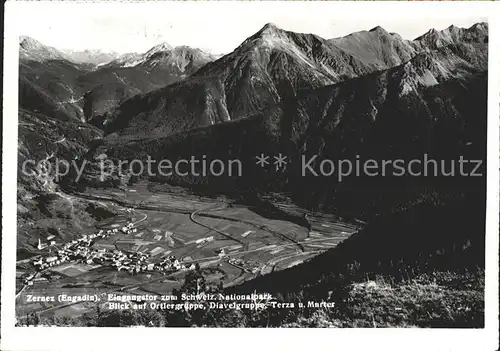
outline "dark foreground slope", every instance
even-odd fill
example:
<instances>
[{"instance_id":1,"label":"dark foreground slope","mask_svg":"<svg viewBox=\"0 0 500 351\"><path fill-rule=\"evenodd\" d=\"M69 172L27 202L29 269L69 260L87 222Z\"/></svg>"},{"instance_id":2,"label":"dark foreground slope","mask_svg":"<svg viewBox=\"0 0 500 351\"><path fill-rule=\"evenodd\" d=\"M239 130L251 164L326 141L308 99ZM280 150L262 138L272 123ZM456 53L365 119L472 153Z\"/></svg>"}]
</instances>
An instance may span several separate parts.
<instances>
[{"instance_id":1,"label":"dark foreground slope","mask_svg":"<svg viewBox=\"0 0 500 351\"><path fill-rule=\"evenodd\" d=\"M471 188L460 190L444 185L433 189L419 199L401 208L395 208L371 219L365 228L335 248L299 266L255 279L235 288L237 292L270 291L284 301L331 301L337 304L322 317L334 323L340 322L344 325L367 327L377 326L471 327L482 327L484 322L484 253L485 213L484 180L470 181ZM312 311L298 312L299 316L310 318ZM276 315L276 323L282 323ZM476 192L482 188L484 192Z\"/></svg>"},{"instance_id":2,"label":"dark foreground slope","mask_svg":"<svg viewBox=\"0 0 500 351\"><path fill-rule=\"evenodd\" d=\"M237 293L243 294L268 292L273 295L274 301L288 303L288 308L268 308L261 310L224 310L208 309L199 313L167 313L159 317L165 325L178 326L198 325L232 327L417 327L478 328L484 327L484 257L485 203L484 180L479 180L474 187L483 187L483 192L471 191L465 187L461 190L443 186L430 189L417 201L413 199L402 207L389 210L371 219L366 227L336 247L300 265L260 277L224 291L228 294ZM328 302L330 307L307 306L311 302ZM187 281L183 289L189 292Z\"/></svg>"}]
</instances>

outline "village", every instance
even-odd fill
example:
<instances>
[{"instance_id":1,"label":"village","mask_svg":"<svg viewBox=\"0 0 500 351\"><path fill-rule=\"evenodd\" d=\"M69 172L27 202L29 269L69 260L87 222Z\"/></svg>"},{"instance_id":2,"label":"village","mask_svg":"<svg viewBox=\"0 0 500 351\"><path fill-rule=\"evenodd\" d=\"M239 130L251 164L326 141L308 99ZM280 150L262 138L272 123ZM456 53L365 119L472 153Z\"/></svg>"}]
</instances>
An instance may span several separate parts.
<instances>
[{"instance_id":1,"label":"village","mask_svg":"<svg viewBox=\"0 0 500 351\"><path fill-rule=\"evenodd\" d=\"M29 264L35 268L35 272L23 274L21 278L24 285L33 286L35 282L45 281L51 277L49 270L65 264L73 263L94 266L105 266L134 275L142 272L149 273L156 272L168 274L184 270L191 270L196 268L195 262L183 263L174 255L165 256L161 261L154 257L157 249L153 249L149 253L137 251L124 251L114 247L102 247L98 240L122 233L127 235L136 234L138 229L132 223L128 223L120 229L116 228L106 230L102 229L95 233L86 234L79 238L63 244L56 243L55 236L50 234L45 240L38 239L38 250L44 250L49 249L49 255L39 255L31 258ZM257 261L231 257L234 249L239 249L242 245L233 245L215 250L215 256L233 266L249 273L257 273L260 269L260 265ZM214 236L189 241L184 244L194 244L198 247L210 244L214 241Z\"/></svg>"},{"instance_id":2,"label":"village","mask_svg":"<svg viewBox=\"0 0 500 351\"><path fill-rule=\"evenodd\" d=\"M133 275L142 272L160 271L158 272L171 273L182 270L194 269L196 264L187 265L182 263L173 255L166 257L161 261L156 263L150 262L150 254L139 252L126 253L117 249L111 250L104 248L96 248L92 247L95 240L117 234L119 229L115 228L106 231L101 230L97 233L88 235L84 235L80 238L64 244L50 255L45 257L37 256L31 259L30 262L35 268L37 272L32 274L26 275L23 280L24 284L29 285L33 285L33 279L37 273L62 264L71 262L76 263L82 263L91 265L98 264L113 267L118 271L126 271ZM42 250L48 247L56 247L56 243L53 236L49 236L46 243L42 243L39 238L38 249ZM137 228L134 228L133 223L130 223L120 229L123 234L131 234L137 232Z\"/></svg>"}]
</instances>

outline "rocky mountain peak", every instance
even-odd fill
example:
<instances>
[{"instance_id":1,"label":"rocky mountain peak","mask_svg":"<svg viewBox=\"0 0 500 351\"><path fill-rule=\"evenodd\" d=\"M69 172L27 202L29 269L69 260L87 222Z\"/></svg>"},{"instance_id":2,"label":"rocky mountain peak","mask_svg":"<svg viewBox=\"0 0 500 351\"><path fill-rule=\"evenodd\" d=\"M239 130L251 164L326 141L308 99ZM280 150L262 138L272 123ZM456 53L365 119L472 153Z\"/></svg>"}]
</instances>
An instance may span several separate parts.
<instances>
[{"instance_id":1,"label":"rocky mountain peak","mask_svg":"<svg viewBox=\"0 0 500 351\"><path fill-rule=\"evenodd\" d=\"M36 40L28 36L20 36L19 41L21 49L22 48L26 50L38 48L43 47L43 45L39 42Z\"/></svg>"},{"instance_id":2,"label":"rocky mountain peak","mask_svg":"<svg viewBox=\"0 0 500 351\"><path fill-rule=\"evenodd\" d=\"M263 34L272 34L280 32L281 31L283 31L273 23L266 23L258 33Z\"/></svg>"},{"instance_id":3,"label":"rocky mountain peak","mask_svg":"<svg viewBox=\"0 0 500 351\"><path fill-rule=\"evenodd\" d=\"M38 61L42 61L60 59L69 59L63 53L56 49L48 46L44 45L38 41L30 37L26 36L22 36L19 38L20 50L20 57L23 59Z\"/></svg>"},{"instance_id":4,"label":"rocky mountain peak","mask_svg":"<svg viewBox=\"0 0 500 351\"><path fill-rule=\"evenodd\" d=\"M147 50L146 55L151 55L158 52L162 52L169 51L173 50L173 47L169 44L167 42L163 42L155 46L148 51Z\"/></svg>"},{"instance_id":5,"label":"rocky mountain peak","mask_svg":"<svg viewBox=\"0 0 500 351\"><path fill-rule=\"evenodd\" d=\"M374 32L384 34L388 33L385 29L380 26L377 26L369 30L369 32Z\"/></svg>"},{"instance_id":6,"label":"rocky mountain peak","mask_svg":"<svg viewBox=\"0 0 500 351\"><path fill-rule=\"evenodd\" d=\"M488 29L488 23L484 22L479 22L468 28L471 30L483 30L487 31Z\"/></svg>"},{"instance_id":7,"label":"rocky mountain peak","mask_svg":"<svg viewBox=\"0 0 500 351\"><path fill-rule=\"evenodd\" d=\"M256 33L247 40L248 41L252 41L258 39L262 40L265 42L269 42L278 39L282 39L286 38L286 31L276 26L275 24L271 23L267 23Z\"/></svg>"}]
</instances>

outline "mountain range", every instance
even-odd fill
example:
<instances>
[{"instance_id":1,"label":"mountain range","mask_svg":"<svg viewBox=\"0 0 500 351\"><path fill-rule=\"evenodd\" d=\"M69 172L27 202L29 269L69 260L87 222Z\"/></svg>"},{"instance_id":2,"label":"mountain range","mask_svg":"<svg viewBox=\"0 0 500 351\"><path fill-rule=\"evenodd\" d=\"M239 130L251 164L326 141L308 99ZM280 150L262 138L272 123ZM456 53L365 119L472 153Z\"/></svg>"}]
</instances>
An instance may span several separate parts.
<instances>
[{"instance_id":1,"label":"mountain range","mask_svg":"<svg viewBox=\"0 0 500 351\"><path fill-rule=\"evenodd\" d=\"M359 152L413 154L443 147L434 135L449 136L453 134L457 144L446 148L458 150L478 136L467 135L482 128L481 120L472 118L470 108L460 100L463 94L484 99L487 65L488 27L486 23L478 23L467 29L451 26L441 31L431 30L411 42L378 27L339 38L324 39L316 35L295 33L267 24L230 53L217 59L201 50L182 46L174 48L163 42L143 54L128 54L96 67L72 61L66 54L26 37L20 39L20 107L26 112L71 123L90 123L99 135L99 146L92 149L89 155L102 152L119 157L128 157L147 152L157 157L168 155L172 157L212 150L214 157L252 157L266 148L287 153L290 157L306 152L338 157ZM297 171L290 165L286 177ZM207 181L183 179L184 183ZM479 88L470 93L470 85ZM469 124L477 125L475 129L468 128ZM400 133L389 132L395 127Z\"/></svg>"},{"instance_id":2,"label":"mountain range","mask_svg":"<svg viewBox=\"0 0 500 351\"><path fill-rule=\"evenodd\" d=\"M304 91L332 85L375 72L389 69L413 61L407 68L415 64L419 66L419 85L430 85L451 77L446 71L460 65L459 70L484 69L484 58L487 45L487 28L485 24L479 24L468 29L448 28L438 33L432 30L413 41L403 40L399 35L390 33L379 27L340 38L326 40L313 34L300 34L286 31L268 23L258 32L246 40L231 53L204 66L189 78L144 95L137 96L121 105L103 118L101 126L106 133L139 137L152 136L160 137L200 127L247 117L253 114L276 105ZM463 45L454 53L442 51L455 49L447 47L454 45ZM442 57L447 62L441 72L439 61ZM477 51L480 55L478 63L473 56ZM408 82L407 89L414 83ZM429 67L425 67L424 59Z\"/></svg>"},{"instance_id":3,"label":"mountain range","mask_svg":"<svg viewBox=\"0 0 500 351\"><path fill-rule=\"evenodd\" d=\"M115 59L124 55L114 52L104 52L100 50L93 50L85 49L87 50L80 51L69 49L63 49L62 52L66 55L68 59L76 63L83 64L88 64L96 66L96 67L107 63Z\"/></svg>"},{"instance_id":4,"label":"mountain range","mask_svg":"<svg viewBox=\"0 0 500 351\"><path fill-rule=\"evenodd\" d=\"M475 118L474 114L483 113L486 96L488 29L487 23L478 23L469 28L449 27L441 31L431 30L411 42L378 27L339 38L324 39L316 35L295 33L267 24L230 53L217 59L201 50L182 46L174 48L163 42L145 53L125 55L98 66L75 62L67 54L26 37L20 39L20 107L35 131L39 118L64 121L68 127L83 124L95 131L93 138L85 142L90 160L98 153L130 158L145 155L179 158L186 155L206 153L214 157L238 157L249 160L264 150L284 152L291 158L303 153L316 153L324 157L344 157L363 152L368 155L409 157L422 152L455 154L467 145L469 149L480 150L484 120ZM297 171L292 164L284 174L262 173L247 185L253 186L262 178L281 179L279 183L290 183ZM188 185L216 181L188 178L178 181ZM37 150L26 150L27 154L38 154ZM58 135L46 140L60 139Z\"/></svg>"}]
</instances>

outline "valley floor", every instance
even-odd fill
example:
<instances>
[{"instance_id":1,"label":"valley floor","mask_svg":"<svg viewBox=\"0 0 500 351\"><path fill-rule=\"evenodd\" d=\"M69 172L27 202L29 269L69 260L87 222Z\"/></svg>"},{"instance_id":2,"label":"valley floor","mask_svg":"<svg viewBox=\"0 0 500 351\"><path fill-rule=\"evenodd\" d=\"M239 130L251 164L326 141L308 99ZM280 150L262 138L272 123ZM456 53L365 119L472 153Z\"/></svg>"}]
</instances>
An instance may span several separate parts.
<instances>
[{"instance_id":1,"label":"valley floor","mask_svg":"<svg viewBox=\"0 0 500 351\"><path fill-rule=\"evenodd\" d=\"M310 224L310 229L288 221L264 217L246 206L235 204L224 198L208 198L186 193L170 193L151 191L145 183L139 183L124 190L89 189L85 194L65 194L66 199L76 199L103 205L113 203L117 215L98 222L94 228L85 229L80 233L72 233L74 240L68 242L56 237L45 246L43 237L41 241L43 247L34 258L18 261L17 317L21 319L35 311L42 318L56 315L76 317L90 311L96 306L88 301L58 301L58 296L95 296L99 299L111 292L136 295L147 294L164 295L181 286L186 274L198 264L205 274L208 283L221 284L225 287L233 286L258 276L294 266L335 246L357 231L359 224L345 223L330 215L312 214L298 208ZM56 259L54 263L37 269L32 262L69 255L67 260ZM29 296L55 296L55 301L28 301ZM108 304L102 303L104 310Z\"/></svg>"}]
</instances>

